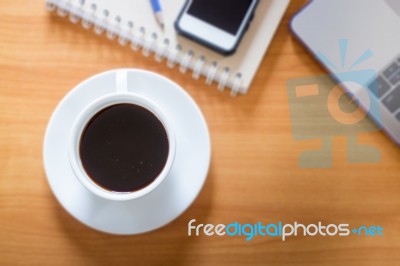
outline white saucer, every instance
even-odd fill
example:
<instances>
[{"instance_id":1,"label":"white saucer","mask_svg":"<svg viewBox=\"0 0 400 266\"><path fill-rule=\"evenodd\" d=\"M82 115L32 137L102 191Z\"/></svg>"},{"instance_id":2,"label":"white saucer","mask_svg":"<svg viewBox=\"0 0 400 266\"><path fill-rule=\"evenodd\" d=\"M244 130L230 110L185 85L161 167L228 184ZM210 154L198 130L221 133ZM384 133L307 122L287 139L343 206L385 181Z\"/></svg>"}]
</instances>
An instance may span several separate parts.
<instances>
[{"instance_id":1,"label":"white saucer","mask_svg":"<svg viewBox=\"0 0 400 266\"><path fill-rule=\"evenodd\" d=\"M186 210L198 195L206 179L210 162L210 139L208 129L202 113L189 95L177 85L164 77L150 72L130 69L128 73L128 86L130 91L140 94L159 104L172 121L176 136L176 154L174 163L168 176L154 191L138 199L117 202L103 199L93 194L82 185L75 176L68 160L68 141L73 122L84 107L98 98L115 91L115 71L106 72L95 76L81 83L68 94L57 107L51 118L46 132L44 144L44 164L49 184L56 197L61 204L71 215L84 224L99 231L115 234L137 234L147 232L162 227L176 218Z\"/></svg>"}]
</instances>

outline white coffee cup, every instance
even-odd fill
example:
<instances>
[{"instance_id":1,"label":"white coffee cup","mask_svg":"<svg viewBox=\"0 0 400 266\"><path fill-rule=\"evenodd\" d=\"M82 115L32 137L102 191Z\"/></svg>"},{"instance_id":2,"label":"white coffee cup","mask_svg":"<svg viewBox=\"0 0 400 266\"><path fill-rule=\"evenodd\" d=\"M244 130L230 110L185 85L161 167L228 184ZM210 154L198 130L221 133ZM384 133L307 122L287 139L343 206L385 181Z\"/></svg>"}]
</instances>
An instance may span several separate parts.
<instances>
[{"instance_id":1,"label":"white coffee cup","mask_svg":"<svg viewBox=\"0 0 400 266\"><path fill-rule=\"evenodd\" d=\"M70 134L69 147L69 162L77 178L82 184L87 189L91 192L100 197L109 200L117 201L132 200L146 195L158 187L166 178L173 164L176 148L175 135L169 118L162 109L154 102L141 95L128 91L128 86L127 77L129 70L122 69L116 72L116 87L115 92L104 96L94 101L81 111L74 123ZM137 105L146 109L156 116L162 124L167 134L169 146L168 156L164 167L160 174L155 179L152 183L139 190L131 192L119 192L111 191L101 187L92 180L85 171L80 158L79 148L81 136L86 126L93 116L102 110L110 106L124 103Z\"/></svg>"}]
</instances>

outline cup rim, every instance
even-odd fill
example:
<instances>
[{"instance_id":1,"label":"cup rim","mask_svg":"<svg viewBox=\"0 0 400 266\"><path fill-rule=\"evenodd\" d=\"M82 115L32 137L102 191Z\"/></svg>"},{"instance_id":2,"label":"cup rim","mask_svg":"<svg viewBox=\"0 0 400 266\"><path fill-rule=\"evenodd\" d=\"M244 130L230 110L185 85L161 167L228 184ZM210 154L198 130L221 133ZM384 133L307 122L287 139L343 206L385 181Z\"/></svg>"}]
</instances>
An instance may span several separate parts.
<instances>
[{"instance_id":1,"label":"cup rim","mask_svg":"<svg viewBox=\"0 0 400 266\"><path fill-rule=\"evenodd\" d=\"M138 94L130 92L120 92L103 96L94 101L80 112L72 127L70 134L68 159L75 175L82 185L91 192L100 197L105 199L117 201L123 201L136 199L144 196L148 194L158 187L165 179L169 173L172 167L175 155L176 147L175 135L172 129L170 122L165 114L160 109L156 103ZM167 160L161 173L148 185L138 190L129 192L123 192L111 191L104 188L97 184L89 177L82 164L79 151L81 136L87 125L94 115L108 107L125 103L138 105L148 110L157 117L164 127L168 138L169 148Z\"/></svg>"}]
</instances>

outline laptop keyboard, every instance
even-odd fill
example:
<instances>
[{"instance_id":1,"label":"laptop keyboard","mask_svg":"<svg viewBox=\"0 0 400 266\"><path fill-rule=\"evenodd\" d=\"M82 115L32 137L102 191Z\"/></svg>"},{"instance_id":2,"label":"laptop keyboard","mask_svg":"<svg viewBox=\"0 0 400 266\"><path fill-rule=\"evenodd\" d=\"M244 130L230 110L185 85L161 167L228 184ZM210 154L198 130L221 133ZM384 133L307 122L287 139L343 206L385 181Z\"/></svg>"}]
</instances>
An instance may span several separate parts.
<instances>
[{"instance_id":1,"label":"laptop keyboard","mask_svg":"<svg viewBox=\"0 0 400 266\"><path fill-rule=\"evenodd\" d=\"M377 79L378 92L377 90L371 89L375 95L376 96L379 98L381 97L388 92L391 88L391 86L383 77L379 76Z\"/></svg>"},{"instance_id":2,"label":"laptop keyboard","mask_svg":"<svg viewBox=\"0 0 400 266\"><path fill-rule=\"evenodd\" d=\"M388 108L390 112L395 113L400 107L400 86L397 86L394 90L387 95L383 100L383 104Z\"/></svg>"},{"instance_id":3,"label":"laptop keyboard","mask_svg":"<svg viewBox=\"0 0 400 266\"><path fill-rule=\"evenodd\" d=\"M400 57L390 64L378 77L376 81L378 87L378 91L372 89L374 82L369 86L370 90L381 100L383 104L390 112L394 114L398 121L400 121L400 104Z\"/></svg>"}]
</instances>

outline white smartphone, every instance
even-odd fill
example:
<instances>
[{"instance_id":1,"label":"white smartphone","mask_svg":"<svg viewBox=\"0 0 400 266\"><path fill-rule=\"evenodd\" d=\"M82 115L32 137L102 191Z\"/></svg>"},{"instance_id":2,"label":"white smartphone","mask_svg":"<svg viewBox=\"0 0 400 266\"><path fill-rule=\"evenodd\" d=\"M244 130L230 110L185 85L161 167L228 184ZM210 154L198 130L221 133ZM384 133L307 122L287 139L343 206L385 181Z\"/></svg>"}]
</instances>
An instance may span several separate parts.
<instances>
[{"instance_id":1,"label":"white smartphone","mask_svg":"<svg viewBox=\"0 0 400 266\"><path fill-rule=\"evenodd\" d=\"M175 27L178 33L204 45L222 54L227 55L234 53L247 29L253 19L258 0L187 0L187 1L175 23Z\"/></svg>"}]
</instances>

